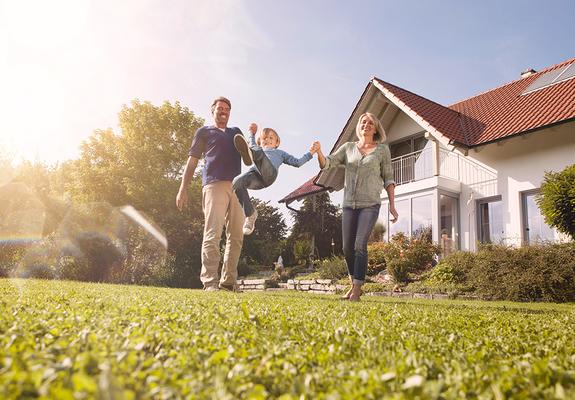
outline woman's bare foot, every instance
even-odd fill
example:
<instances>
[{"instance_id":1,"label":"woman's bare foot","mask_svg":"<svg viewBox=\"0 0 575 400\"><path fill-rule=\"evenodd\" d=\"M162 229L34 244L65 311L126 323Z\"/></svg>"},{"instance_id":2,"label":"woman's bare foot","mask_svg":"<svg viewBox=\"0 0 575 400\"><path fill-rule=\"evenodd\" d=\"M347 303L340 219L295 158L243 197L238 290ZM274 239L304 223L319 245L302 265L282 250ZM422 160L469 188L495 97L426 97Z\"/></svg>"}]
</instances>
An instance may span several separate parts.
<instances>
[{"instance_id":1,"label":"woman's bare foot","mask_svg":"<svg viewBox=\"0 0 575 400\"><path fill-rule=\"evenodd\" d=\"M341 297L340 299L343 300L349 300L350 298L350 294L351 296L353 286L351 286L346 293L342 296Z\"/></svg>"},{"instance_id":2,"label":"woman's bare foot","mask_svg":"<svg viewBox=\"0 0 575 400\"><path fill-rule=\"evenodd\" d=\"M362 285L358 285L354 284L352 287L351 292L349 297L349 301L353 301L355 302L360 301L360 297L362 293L361 286Z\"/></svg>"}]
</instances>

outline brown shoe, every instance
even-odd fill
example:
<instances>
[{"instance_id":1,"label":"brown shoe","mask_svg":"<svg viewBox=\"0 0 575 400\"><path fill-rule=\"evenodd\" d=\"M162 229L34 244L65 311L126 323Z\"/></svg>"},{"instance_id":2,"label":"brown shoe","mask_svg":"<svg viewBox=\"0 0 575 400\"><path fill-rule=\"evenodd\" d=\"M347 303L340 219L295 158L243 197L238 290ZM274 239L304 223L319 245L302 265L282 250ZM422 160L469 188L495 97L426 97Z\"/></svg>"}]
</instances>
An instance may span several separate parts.
<instances>
[{"instance_id":1,"label":"brown shoe","mask_svg":"<svg viewBox=\"0 0 575 400\"><path fill-rule=\"evenodd\" d=\"M222 290L232 292L241 292L237 286L237 285L219 284L219 289Z\"/></svg>"},{"instance_id":2,"label":"brown shoe","mask_svg":"<svg viewBox=\"0 0 575 400\"><path fill-rule=\"evenodd\" d=\"M241 156L242 160L246 166L251 166L253 163L253 158L252 151L249 145L244 136L240 134L236 134L234 137L234 145L238 152Z\"/></svg>"}]
</instances>

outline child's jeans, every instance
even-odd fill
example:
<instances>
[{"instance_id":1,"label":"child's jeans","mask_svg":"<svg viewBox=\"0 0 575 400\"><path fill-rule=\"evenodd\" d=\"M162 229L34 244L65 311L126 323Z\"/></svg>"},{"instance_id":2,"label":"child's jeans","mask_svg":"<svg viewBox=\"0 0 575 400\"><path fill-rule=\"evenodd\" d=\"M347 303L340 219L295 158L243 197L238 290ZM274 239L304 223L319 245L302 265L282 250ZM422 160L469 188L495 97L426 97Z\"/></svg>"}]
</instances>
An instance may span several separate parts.
<instances>
[{"instance_id":1,"label":"child's jeans","mask_svg":"<svg viewBox=\"0 0 575 400\"><path fill-rule=\"evenodd\" d=\"M261 147L257 146L251 148L255 167L250 168L248 171L236 177L233 181L233 189L244 211L246 217L251 216L254 211L247 189L257 190L265 188L271 185L275 180L277 176L277 170L270 161Z\"/></svg>"},{"instance_id":2,"label":"child's jeans","mask_svg":"<svg viewBox=\"0 0 575 400\"><path fill-rule=\"evenodd\" d=\"M356 209L344 207L342 217L342 229L343 249L348 269L349 275L353 279L353 283L361 285L365 282L365 278L367 267L367 245L369 237L379 216L380 204L368 207Z\"/></svg>"}]
</instances>

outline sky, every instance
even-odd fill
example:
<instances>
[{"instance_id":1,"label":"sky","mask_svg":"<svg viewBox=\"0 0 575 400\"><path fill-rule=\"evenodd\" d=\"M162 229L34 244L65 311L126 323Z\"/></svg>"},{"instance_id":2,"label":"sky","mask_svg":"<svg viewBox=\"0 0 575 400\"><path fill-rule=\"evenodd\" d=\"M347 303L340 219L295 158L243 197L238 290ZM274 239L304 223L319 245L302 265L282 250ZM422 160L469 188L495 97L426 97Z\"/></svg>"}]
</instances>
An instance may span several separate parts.
<instances>
[{"instance_id":1,"label":"sky","mask_svg":"<svg viewBox=\"0 0 575 400\"><path fill-rule=\"evenodd\" d=\"M435 0L362 0L352 1L316 0L271 1L267 0L0 0L0 151L16 160L27 159L52 164L79 157L79 145L97 129L111 128L119 134L117 113L134 99L157 104L177 101L210 123L209 107L213 98L222 95L232 100L231 126L238 126L246 133L250 122L277 130L281 138L281 149L299 157L318 139L329 151L373 75L444 105L448 105L519 78L520 71L530 68L539 70L575 56L575 2L568 0L535 1L531 0ZM285 206L276 202L315 174L318 169L315 159L298 169L283 165L273 187L250 193L285 212ZM331 196L336 205L341 203L341 194Z\"/></svg>"}]
</instances>

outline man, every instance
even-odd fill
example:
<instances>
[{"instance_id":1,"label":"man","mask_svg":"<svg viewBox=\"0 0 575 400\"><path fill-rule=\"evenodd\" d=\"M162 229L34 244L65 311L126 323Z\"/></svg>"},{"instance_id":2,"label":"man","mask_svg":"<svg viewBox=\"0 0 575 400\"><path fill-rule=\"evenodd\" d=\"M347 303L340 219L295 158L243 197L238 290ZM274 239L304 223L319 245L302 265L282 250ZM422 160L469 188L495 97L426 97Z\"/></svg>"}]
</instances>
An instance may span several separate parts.
<instances>
[{"instance_id":1,"label":"man","mask_svg":"<svg viewBox=\"0 0 575 400\"><path fill-rule=\"evenodd\" d=\"M205 220L201 255L202 267L200 278L206 291L222 289L234 291L236 287L237 273L237 266L243 242L243 226L245 217L241 206L232 188L232 181L241 171L241 158L234 145L234 135L243 133L236 127L227 127L231 109L231 103L227 98L219 97L212 102L211 110L215 125L202 127L195 133L176 200L176 205L180 211L187 206L188 200L187 188L192 178L199 159L204 155L205 161L202 176L202 204ZM220 249L219 244L224 224L226 228L226 242L221 279L219 275Z\"/></svg>"}]
</instances>

